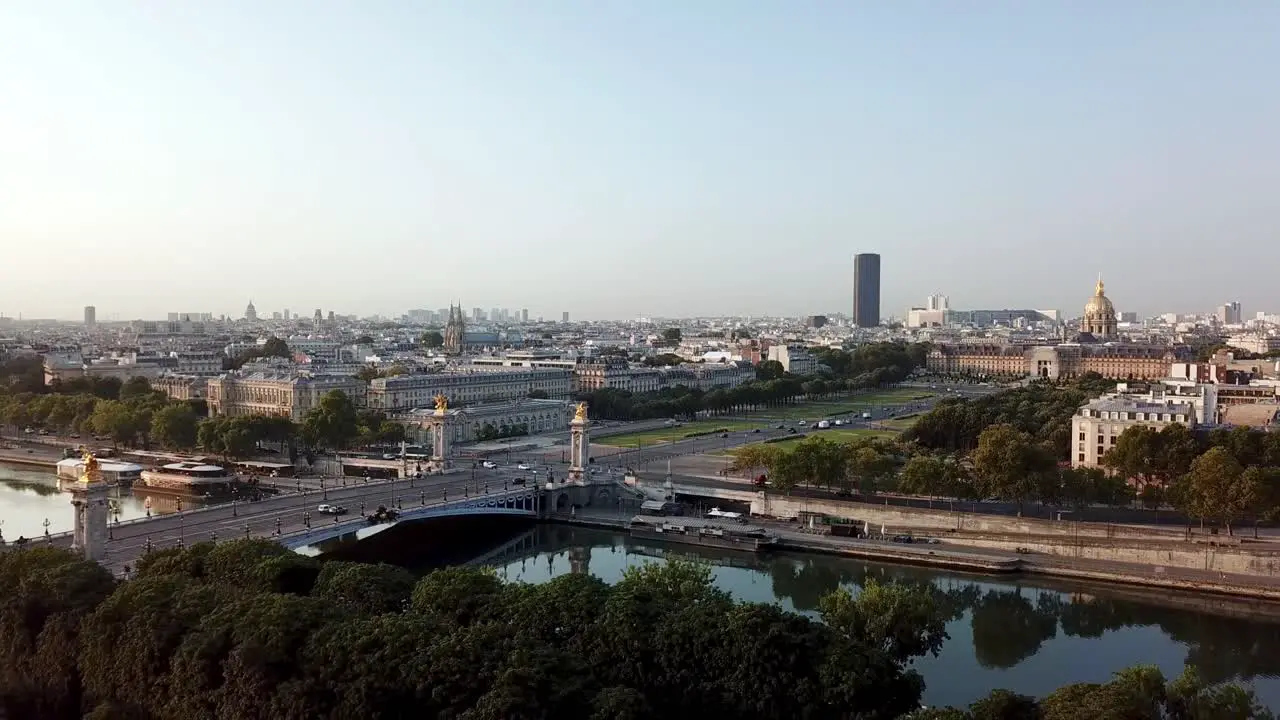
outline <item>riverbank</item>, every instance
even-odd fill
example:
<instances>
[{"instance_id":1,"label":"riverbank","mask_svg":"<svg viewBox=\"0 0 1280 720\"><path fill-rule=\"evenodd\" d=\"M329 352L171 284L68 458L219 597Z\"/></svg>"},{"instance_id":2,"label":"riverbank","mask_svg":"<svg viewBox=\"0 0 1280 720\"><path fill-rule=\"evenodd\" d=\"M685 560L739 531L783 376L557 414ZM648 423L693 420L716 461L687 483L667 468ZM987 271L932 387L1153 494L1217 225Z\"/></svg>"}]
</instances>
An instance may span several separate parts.
<instances>
[{"instance_id":1,"label":"riverbank","mask_svg":"<svg viewBox=\"0 0 1280 720\"><path fill-rule=\"evenodd\" d=\"M804 533L786 527L768 526L778 537L776 548L780 550L841 556L876 562L919 565L964 572L994 575L1027 574L1111 584L1163 589L1277 603L1275 609L1280 613L1280 577L1236 574L1212 571L1066 557L1035 553L1019 554L946 544L905 544ZM588 511L573 516L557 515L548 518L549 522L611 530L627 530L630 517L611 513L592 513Z\"/></svg>"},{"instance_id":2,"label":"riverbank","mask_svg":"<svg viewBox=\"0 0 1280 720\"><path fill-rule=\"evenodd\" d=\"M7 448L0 448L0 463L9 464L19 466L55 470L59 458L37 450L30 451L21 449Z\"/></svg>"}]
</instances>

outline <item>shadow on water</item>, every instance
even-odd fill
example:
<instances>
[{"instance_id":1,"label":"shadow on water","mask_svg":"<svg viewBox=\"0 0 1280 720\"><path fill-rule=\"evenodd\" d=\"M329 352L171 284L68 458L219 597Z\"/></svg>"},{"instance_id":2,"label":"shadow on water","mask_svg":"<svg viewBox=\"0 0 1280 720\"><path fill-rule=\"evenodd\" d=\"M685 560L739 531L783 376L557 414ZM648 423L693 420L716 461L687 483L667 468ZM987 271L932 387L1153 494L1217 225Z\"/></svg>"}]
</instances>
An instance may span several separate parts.
<instances>
[{"instance_id":1,"label":"shadow on water","mask_svg":"<svg viewBox=\"0 0 1280 720\"><path fill-rule=\"evenodd\" d=\"M835 557L780 553L766 556L633 540L622 533L559 525L535 524L525 519L466 517L402 523L357 542L349 540L324 546L325 558L390 562L421 572L449 565L476 563L492 566L508 580L538 582L569 572L588 572L615 583L630 565L689 556L712 565L715 583L744 601L771 602L814 617L821 597L841 586L855 593L870 581L907 583L927 588L947 614L950 639L940 655L915 662L928 684L927 703L963 705L997 686L1039 696L1070 682L1104 682L1114 671L1136 664L1157 664L1169 677L1180 673L1184 664L1194 664L1209 681L1240 681L1252 687L1270 706L1280 705L1280 606L1184 593L1151 593L1135 588L1061 581L1043 578L969 575L914 567L870 563Z\"/></svg>"}]
</instances>

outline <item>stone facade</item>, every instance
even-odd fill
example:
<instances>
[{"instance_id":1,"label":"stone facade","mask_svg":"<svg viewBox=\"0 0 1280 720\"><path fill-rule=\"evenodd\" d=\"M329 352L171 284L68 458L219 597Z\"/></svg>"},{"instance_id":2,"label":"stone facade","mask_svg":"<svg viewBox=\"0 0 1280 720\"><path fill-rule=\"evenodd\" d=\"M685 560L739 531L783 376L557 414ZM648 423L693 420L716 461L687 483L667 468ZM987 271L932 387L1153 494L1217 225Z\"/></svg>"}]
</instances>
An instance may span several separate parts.
<instances>
[{"instance_id":1,"label":"stone facade","mask_svg":"<svg viewBox=\"0 0 1280 720\"><path fill-rule=\"evenodd\" d=\"M563 431L568 428L574 410L568 402L555 400L525 399L515 402L472 406L447 410L449 417L448 430L451 443L473 443L486 423L497 429L526 425L529 435L535 435ZM430 432L431 419L434 415L434 410L425 408L394 416L407 426L409 437L415 444L426 444L433 441Z\"/></svg>"},{"instance_id":2,"label":"stone facade","mask_svg":"<svg viewBox=\"0 0 1280 720\"><path fill-rule=\"evenodd\" d=\"M365 405L365 384L356 378L339 376L315 376L285 372L253 372L249 373L228 373L208 380L207 399L211 415L240 416L257 414L286 416L298 423L329 392L339 390L347 394L359 408Z\"/></svg>"},{"instance_id":3,"label":"stone facade","mask_svg":"<svg viewBox=\"0 0 1280 720\"><path fill-rule=\"evenodd\" d=\"M164 392L171 400L189 400L204 399L207 393L208 378L189 375L165 374L151 381L151 387L155 390Z\"/></svg>"},{"instance_id":4,"label":"stone facade","mask_svg":"<svg viewBox=\"0 0 1280 720\"><path fill-rule=\"evenodd\" d=\"M428 406L436 395L444 395L451 404L474 404L499 401L516 401L527 397L531 391L537 390L546 394L548 398L559 399L570 397L572 386L572 372L566 369L550 368L469 366L439 371L380 378L371 381L368 388L368 404L370 408L391 412L405 411Z\"/></svg>"},{"instance_id":5,"label":"stone facade","mask_svg":"<svg viewBox=\"0 0 1280 720\"><path fill-rule=\"evenodd\" d=\"M1072 421L1072 467L1097 467L1105 455L1116 443L1120 435L1128 428L1139 425L1145 425L1157 430L1174 423L1195 427L1197 411L1194 403L1185 399L1146 399L1114 395L1110 395L1092 401L1078 410Z\"/></svg>"},{"instance_id":6,"label":"stone facade","mask_svg":"<svg viewBox=\"0 0 1280 720\"><path fill-rule=\"evenodd\" d=\"M1186 348L1132 344L1115 344L1095 345L1066 343L1058 345L966 344L936 345L926 359L926 367L932 372L1019 377L1032 376L1051 379L1069 379L1092 371L1111 379L1156 380L1168 377L1172 364L1185 360L1190 352Z\"/></svg>"}]
</instances>

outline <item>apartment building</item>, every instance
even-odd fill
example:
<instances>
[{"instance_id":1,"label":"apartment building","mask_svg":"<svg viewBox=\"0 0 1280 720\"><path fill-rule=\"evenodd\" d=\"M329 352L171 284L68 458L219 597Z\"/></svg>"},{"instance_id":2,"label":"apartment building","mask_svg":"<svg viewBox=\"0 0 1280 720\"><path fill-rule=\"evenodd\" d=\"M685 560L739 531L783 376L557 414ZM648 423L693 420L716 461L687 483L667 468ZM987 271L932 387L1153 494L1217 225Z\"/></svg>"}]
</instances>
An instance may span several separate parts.
<instances>
[{"instance_id":1,"label":"apartment building","mask_svg":"<svg viewBox=\"0 0 1280 720\"><path fill-rule=\"evenodd\" d=\"M1116 444L1118 438L1127 428L1143 424L1158 430L1177 422L1193 429L1196 425L1197 408L1195 399L1165 397L1158 392L1146 397L1117 394L1108 395L1091 401L1079 409L1072 419L1072 467L1098 467L1106 453Z\"/></svg>"},{"instance_id":2,"label":"apartment building","mask_svg":"<svg viewBox=\"0 0 1280 720\"><path fill-rule=\"evenodd\" d=\"M797 345L773 345L768 348L768 360L779 362L787 372L796 375L811 375L817 372L818 362L816 358L807 348Z\"/></svg>"}]
</instances>

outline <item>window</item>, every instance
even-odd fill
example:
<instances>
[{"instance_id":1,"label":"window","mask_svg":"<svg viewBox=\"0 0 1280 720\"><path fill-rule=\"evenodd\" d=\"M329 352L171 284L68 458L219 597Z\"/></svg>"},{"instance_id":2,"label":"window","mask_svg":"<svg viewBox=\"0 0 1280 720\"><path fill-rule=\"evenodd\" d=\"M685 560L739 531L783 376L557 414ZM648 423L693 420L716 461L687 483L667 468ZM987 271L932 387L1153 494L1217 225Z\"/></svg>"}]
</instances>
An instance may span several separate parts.
<instances>
[{"instance_id":1,"label":"window","mask_svg":"<svg viewBox=\"0 0 1280 720\"><path fill-rule=\"evenodd\" d=\"M1078 454L1078 462L1082 463L1085 462L1085 454L1082 452Z\"/></svg>"},{"instance_id":2,"label":"window","mask_svg":"<svg viewBox=\"0 0 1280 720\"><path fill-rule=\"evenodd\" d=\"M1086 433L1080 431L1078 439L1083 442L1086 438Z\"/></svg>"}]
</instances>

